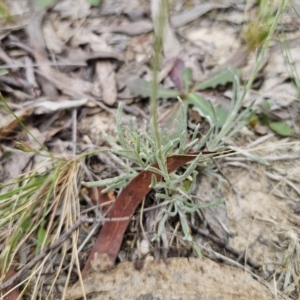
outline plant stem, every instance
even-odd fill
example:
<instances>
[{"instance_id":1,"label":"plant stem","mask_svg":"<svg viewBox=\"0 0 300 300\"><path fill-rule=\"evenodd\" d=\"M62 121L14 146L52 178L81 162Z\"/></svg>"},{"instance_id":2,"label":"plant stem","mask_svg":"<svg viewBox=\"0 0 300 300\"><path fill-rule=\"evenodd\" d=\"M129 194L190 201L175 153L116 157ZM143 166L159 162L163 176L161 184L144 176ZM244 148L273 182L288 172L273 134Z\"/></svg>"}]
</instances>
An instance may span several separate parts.
<instances>
[{"instance_id":1,"label":"plant stem","mask_svg":"<svg viewBox=\"0 0 300 300\"><path fill-rule=\"evenodd\" d=\"M159 12L156 16L155 23L155 33L154 44L153 49L154 49L152 65L153 70L153 74L151 90L151 99L150 97L151 110L152 130L154 134L154 137L158 152L159 157L161 161L164 161L163 154L161 150L161 136L159 127L158 116L158 102L157 95L158 81L157 83L158 77L158 72L160 64L161 57L162 51L162 45L165 23L166 25L168 2L168 0L160 0Z\"/></svg>"},{"instance_id":2,"label":"plant stem","mask_svg":"<svg viewBox=\"0 0 300 300\"><path fill-rule=\"evenodd\" d=\"M278 21L287 5L288 0L282 0L273 22L270 29L269 33L263 46L261 50L258 55L254 70L253 71L244 89L241 99L244 100L245 97L247 92L249 91L252 84L258 72L264 57L267 49L272 38L277 27Z\"/></svg>"}]
</instances>

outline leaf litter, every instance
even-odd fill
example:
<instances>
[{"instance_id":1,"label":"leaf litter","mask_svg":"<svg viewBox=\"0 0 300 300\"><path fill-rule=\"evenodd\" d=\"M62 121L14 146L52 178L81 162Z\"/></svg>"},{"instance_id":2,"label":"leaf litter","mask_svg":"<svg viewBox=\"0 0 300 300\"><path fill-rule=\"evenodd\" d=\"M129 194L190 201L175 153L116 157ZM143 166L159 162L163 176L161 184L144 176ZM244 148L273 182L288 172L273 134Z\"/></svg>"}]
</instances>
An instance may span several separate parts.
<instances>
[{"instance_id":1,"label":"leaf litter","mask_svg":"<svg viewBox=\"0 0 300 300\"><path fill-rule=\"evenodd\" d=\"M1 127L1 161L6 177L1 183L9 182L33 168L33 161L40 146L28 139L19 123L23 122L43 146L58 151L62 156L70 154L73 147L71 129L77 127L77 154L106 145L102 135L103 131L114 138L116 105L122 101L130 111L136 111L134 118L141 130L146 127L144 115L149 115L148 105L142 98L148 98L151 73L152 34L155 11L147 1L133 1L125 5L124 1L104 1L98 6L91 6L91 2L61 0L53 6L37 8L31 0L31 7L24 1L9 1L8 8L16 23L4 24L1 39L1 61L5 72L0 75L0 91L20 121L16 122L5 110L0 112L3 119ZM205 202L226 196L227 201L220 206L202 210L201 214L192 213L189 228L204 255L219 263L215 265L209 260L193 262L193 266L204 263L199 270L208 269L203 275L217 276L221 261L249 270L262 281L276 282L277 296L292 299L299 297L298 269L299 243L299 219L296 207L299 202L299 184L298 159L287 159L300 151L296 140L299 134L299 105L297 85L297 47L292 42L298 32L292 29L273 41L273 45L259 71L257 79L244 104L247 108L254 99L257 105L267 99L270 104L269 114L287 114L286 119L272 122L261 131L255 130L255 126L262 126L261 120L252 128L247 126L228 142L234 147L243 147L258 140L258 134L268 135L271 129L287 138L283 139L274 134L251 152L275 160L266 167L241 156L239 163L229 156L226 160L217 159L217 163L232 186L228 185L215 167L211 172L220 176L212 177L204 172L197 181L196 197ZM42 290L41 299L52 293L54 287L69 299L82 296L82 282L86 288L86 294L100 293L95 299L103 299L100 292L109 290L105 281L114 278L121 280L137 276L142 280L144 269L153 271L153 278L159 280L158 272L162 272L174 282L179 275L177 268L191 270L184 259L167 259L168 256L185 256L192 260L195 255L183 240L183 234L178 228L176 219L167 223L160 243L152 244L144 256L139 253L138 245L153 236L158 221L162 216L160 205L151 192L145 199L141 194L130 214L114 215L119 200L114 201L114 208L96 208L82 189L77 214L86 218L72 238L77 240L71 248L72 239L67 239L64 247L53 252L47 260L43 261L42 286L35 288L36 278L30 278L28 299ZM175 64L180 58L184 67L192 70L191 82L203 90L198 93L206 102L189 103L208 122L214 118L214 111L209 109L207 98L220 108L232 93L231 80L219 70L239 67L244 81L254 66L255 54L245 50L241 36L241 22L232 24L232 18L226 20L227 10L243 21L244 8L250 14L255 8L246 7L242 1L235 5L178 0L174 2L164 39L165 69L161 65L160 115L172 116L177 106L172 100L185 91L179 75L181 68ZM107 213L107 219L117 217L132 217L124 221L104 223L99 236L104 235L106 227L124 223L123 232L116 240L111 238L108 242L118 242L118 246L100 251L100 270L106 264L112 268L104 273L98 271L89 275L80 283L80 271L89 260L90 251L96 243L99 226L92 217L105 218ZM107 155L93 155L85 161L85 180L93 181L127 173L124 169ZM236 284L241 288L240 299L250 299L266 292L266 300L273 297L249 277L252 287L247 287L245 281ZM21 246L20 261L15 255L14 264L17 275L22 269L21 262L26 265L32 261L34 253L24 251L31 243ZM57 266L73 265L77 245L79 250L77 265L55 276ZM63 206L57 206L54 218L55 226L63 226L58 221L64 214ZM55 234L56 240L70 229L76 219L65 221L69 224ZM208 295L216 288L216 283L207 283L201 293ZM300 19L289 9L287 21L297 24ZM75 283L79 279L75 291L64 289L65 282ZM240 278L239 271L231 268L226 271L227 276L232 270L234 278ZM190 284L199 273L197 268L186 281ZM125 299L127 291L123 288L114 292ZM125 261L137 261L145 256L147 261L140 265ZM89 283L94 275L101 284L93 285ZM233 251L230 255L223 254L224 245ZM125 263L114 269L111 260ZM129 124L133 115L127 114L123 121ZM232 299L232 286L228 285L228 299ZM141 293L149 294L148 287L141 286ZM77 118L74 123L70 114L76 110ZM153 257L162 258L159 263L151 262ZM121 199L127 188L119 193L117 199ZM254 295L246 296L245 291L250 289ZM237 54L242 53L239 63L235 59ZM128 186L135 195L136 186ZM41 229L37 239L44 239ZM165 293L157 290L158 298ZM15 150L16 145L20 145L22 150ZM189 129L197 125L190 122ZM232 188L240 192L239 198ZM104 257L112 251L112 257ZM40 9L37 14L31 9ZM150 183L141 181L146 187ZM163 258L169 268L167 272ZM25 278L24 273L17 281ZM293 127L293 133L287 130ZM122 164L131 164L125 160ZM141 201L142 205L135 211Z\"/></svg>"}]
</instances>

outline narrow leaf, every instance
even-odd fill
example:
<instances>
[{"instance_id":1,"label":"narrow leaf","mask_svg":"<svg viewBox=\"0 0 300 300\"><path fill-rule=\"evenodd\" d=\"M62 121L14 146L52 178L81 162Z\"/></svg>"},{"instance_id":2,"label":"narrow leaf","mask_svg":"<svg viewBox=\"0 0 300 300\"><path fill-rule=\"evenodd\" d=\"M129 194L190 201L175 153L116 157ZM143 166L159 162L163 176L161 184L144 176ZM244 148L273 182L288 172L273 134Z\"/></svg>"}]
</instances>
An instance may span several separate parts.
<instances>
[{"instance_id":1,"label":"narrow leaf","mask_svg":"<svg viewBox=\"0 0 300 300\"><path fill-rule=\"evenodd\" d=\"M269 163L267 161L260 157L254 154L249 152L250 151L246 151L240 148L234 147L233 148L232 146L228 148L231 149L239 153L240 153L246 157L261 164L265 165L269 165Z\"/></svg>"},{"instance_id":2,"label":"narrow leaf","mask_svg":"<svg viewBox=\"0 0 300 300\"><path fill-rule=\"evenodd\" d=\"M99 6L101 4L102 0L88 0L89 4L92 6Z\"/></svg>"},{"instance_id":3,"label":"narrow leaf","mask_svg":"<svg viewBox=\"0 0 300 300\"><path fill-rule=\"evenodd\" d=\"M215 121L214 122L215 118L214 112L212 109L211 105L208 100L207 100L203 97L201 95L197 95L193 93L189 93L187 97L188 103L194 105L193 109L195 110L210 123L211 126L217 126L219 127L223 126L225 122L227 117L227 113L222 108L218 107L214 107L215 112L217 119L217 125Z\"/></svg>"},{"instance_id":4,"label":"narrow leaf","mask_svg":"<svg viewBox=\"0 0 300 300\"><path fill-rule=\"evenodd\" d=\"M267 100L263 100L260 104L264 109L269 110L271 109L271 105L270 104Z\"/></svg>"},{"instance_id":5,"label":"narrow leaf","mask_svg":"<svg viewBox=\"0 0 300 300\"><path fill-rule=\"evenodd\" d=\"M36 0L36 6L40 8L42 7L43 8L54 4L55 2L55 0Z\"/></svg>"},{"instance_id":6,"label":"narrow leaf","mask_svg":"<svg viewBox=\"0 0 300 300\"><path fill-rule=\"evenodd\" d=\"M171 79L175 86L177 90L182 92L183 90L184 85L183 82L183 78L182 74L184 70L184 64L183 60L177 58L172 69L169 74L170 79Z\"/></svg>"},{"instance_id":7,"label":"narrow leaf","mask_svg":"<svg viewBox=\"0 0 300 300\"><path fill-rule=\"evenodd\" d=\"M269 125L271 129L277 133L278 134L282 136L291 136L293 133L293 129L291 127L284 123L280 122L271 122Z\"/></svg>"},{"instance_id":8,"label":"narrow leaf","mask_svg":"<svg viewBox=\"0 0 300 300\"><path fill-rule=\"evenodd\" d=\"M189 93L188 92L190 89L192 83L193 77L192 69L190 68L185 68L183 71L182 75L184 88L185 93Z\"/></svg>"},{"instance_id":9,"label":"narrow leaf","mask_svg":"<svg viewBox=\"0 0 300 300\"><path fill-rule=\"evenodd\" d=\"M226 68L216 74L215 74L203 82L197 84L194 88L195 91L202 90L209 88L214 88L218 86L219 85L224 85L228 83L232 83L234 80L234 76L240 77L241 73L242 72L238 69L234 68Z\"/></svg>"},{"instance_id":10,"label":"narrow leaf","mask_svg":"<svg viewBox=\"0 0 300 300\"><path fill-rule=\"evenodd\" d=\"M128 83L128 86L134 96L140 96L146 98L146 97L150 97L151 93L151 83L144 80L145 79L138 78ZM178 91L173 90L164 88L160 86L158 86L157 94L158 98L175 98L179 95Z\"/></svg>"},{"instance_id":11,"label":"narrow leaf","mask_svg":"<svg viewBox=\"0 0 300 300\"><path fill-rule=\"evenodd\" d=\"M37 238L37 244L36 253L37 255L40 251L40 250L43 246L47 246L49 243L49 239L47 237L46 233L47 233L45 229L41 227L38 229Z\"/></svg>"}]
</instances>

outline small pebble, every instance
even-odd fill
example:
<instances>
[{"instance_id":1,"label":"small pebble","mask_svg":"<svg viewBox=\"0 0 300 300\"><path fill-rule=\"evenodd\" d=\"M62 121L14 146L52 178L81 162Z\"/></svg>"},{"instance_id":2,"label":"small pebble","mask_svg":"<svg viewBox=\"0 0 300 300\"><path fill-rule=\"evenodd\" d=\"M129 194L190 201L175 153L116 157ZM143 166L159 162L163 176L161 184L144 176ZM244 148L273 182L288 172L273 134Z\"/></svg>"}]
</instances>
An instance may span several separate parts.
<instances>
[{"instance_id":1,"label":"small pebble","mask_svg":"<svg viewBox=\"0 0 300 300\"><path fill-rule=\"evenodd\" d=\"M140 243L140 251L142 255L144 255L148 254L150 250L149 243L147 240L143 239Z\"/></svg>"}]
</instances>

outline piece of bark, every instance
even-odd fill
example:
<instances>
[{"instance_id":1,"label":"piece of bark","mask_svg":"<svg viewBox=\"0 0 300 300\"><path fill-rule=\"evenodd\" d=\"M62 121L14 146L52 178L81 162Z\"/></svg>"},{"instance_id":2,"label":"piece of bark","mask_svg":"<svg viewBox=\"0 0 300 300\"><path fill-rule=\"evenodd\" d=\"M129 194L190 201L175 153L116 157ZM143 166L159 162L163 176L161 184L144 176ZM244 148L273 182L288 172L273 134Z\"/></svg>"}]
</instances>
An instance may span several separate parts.
<instances>
[{"instance_id":1,"label":"piece of bark","mask_svg":"<svg viewBox=\"0 0 300 300\"><path fill-rule=\"evenodd\" d=\"M17 300L20 295L20 292L18 287L15 287L16 284L13 284L13 285L3 290L5 291L1 292L0 293L0 299L7 300ZM16 274L15 269L14 271L13 267L10 267L8 271L5 275L4 281L6 281ZM0 275L2 271L0 268ZM3 298L1 297L4 295L5 295Z\"/></svg>"}]
</instances>

